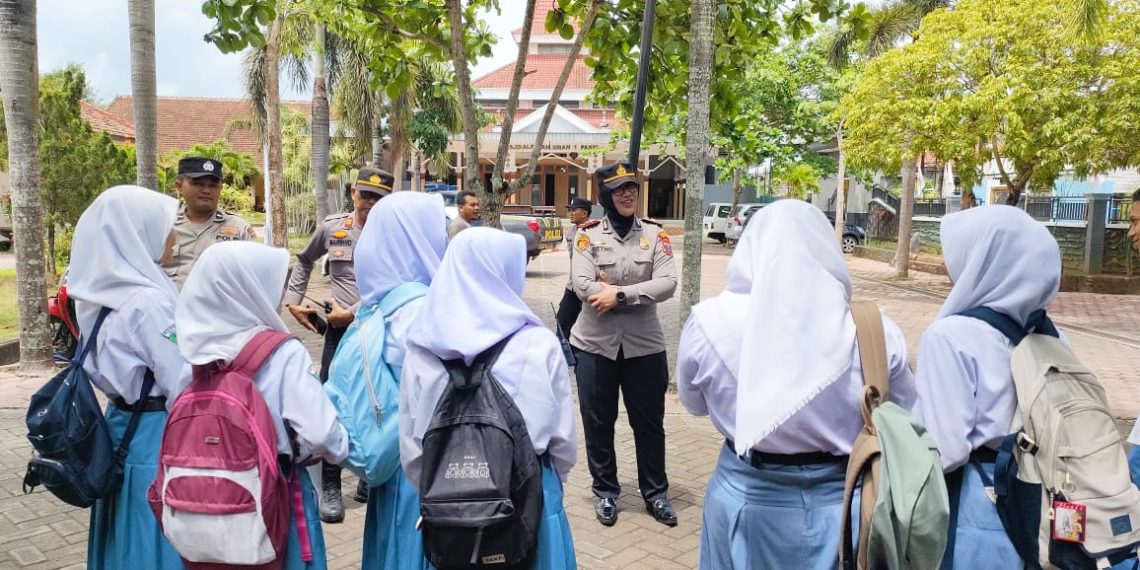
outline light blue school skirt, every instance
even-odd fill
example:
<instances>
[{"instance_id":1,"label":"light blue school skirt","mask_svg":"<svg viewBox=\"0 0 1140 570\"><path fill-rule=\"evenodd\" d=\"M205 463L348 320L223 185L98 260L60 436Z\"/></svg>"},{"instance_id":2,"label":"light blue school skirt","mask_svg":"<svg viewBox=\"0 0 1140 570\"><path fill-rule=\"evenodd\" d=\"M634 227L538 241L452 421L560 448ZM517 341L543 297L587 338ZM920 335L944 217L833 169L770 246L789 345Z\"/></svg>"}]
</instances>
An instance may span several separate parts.
<instances>
[{"instance_id":1,"label":"light blue school skirt","mask_svg":"<svg viewBox=\"0 0 1140 570\"><path fill-rule=\"evenodd\" d=\"M541 459L543 491L544 492L542 517L538 531L537 549L532 569L537 570L572 570L577 568L572 534L563 503L564 499L562 482L547 458Z\"/></svg>"},{"instance_id":2,"label":"light blue school skirt","mask_svg":"<svg viewBox=\"0 0 1140 570\"><path fill-rule=\"evenodd\" d=\"M166 411L142 413L125 462L121 488L108 498L97 502L92 508L88 545L87 570L137 570L142 569L171 570L184 568L180 557L162 534L146 496L147 490L156 476L158 453L167 416ZM105 414L114 446L118 446L132 414L109 404Z\"/></svg>"},{"instance_id":3,"label":"light blue school skirt","mask_svg":"<svg viewBox=\"0 0 1140 570\"><path fill-rule=\"evenodd\" d=\"M371 487L369 491L365 524L361 570L429 570L431 567L424 554L421 532L416 527L420 512L419 496L400 467L390 480L378 487Z\"/></svg>"},{"instance_id":4,"label":"light blue school skirt","mask_svg":"<svg viewBox=\"0 0 1140 570\"><path fill-rule=\"evenodd\" d=\"M995 467L994 463L972 462L963 466L961 493L958 504L956 533L952 563L944 558L942 567L964 570L975 570L989 568L1007 570L1024 569L1025 565L1009 538L998 515L996 504L990 499L978 468L980 467L992 482ZM952 521L955 513L951 513Z\"/></svg>"},{"instance_id":5,"label":"light blue school skirt","mask_svg":"<svg viewBox=\"0 0 1140 570\"><path fill-rule=\"evenodd\" d=\"M756 469L726 446L722 446L717 466L709 481L704 504L700 551L700 568L707 570L750 570L788 568L808 570L833 570L838 568L841 518L846 465L842 463L800 466L768 465ZM858 512L858 492L852 512Z\"/></svg>"}]
</instances>

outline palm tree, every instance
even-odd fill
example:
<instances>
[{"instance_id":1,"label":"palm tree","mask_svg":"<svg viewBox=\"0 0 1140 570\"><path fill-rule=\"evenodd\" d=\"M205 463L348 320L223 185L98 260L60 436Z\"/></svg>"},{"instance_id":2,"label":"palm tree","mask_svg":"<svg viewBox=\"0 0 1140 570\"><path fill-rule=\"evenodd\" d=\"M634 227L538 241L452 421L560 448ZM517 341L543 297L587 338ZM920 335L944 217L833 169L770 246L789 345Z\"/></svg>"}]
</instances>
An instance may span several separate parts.
<instances>
[{"instance_id":1,"label":"palm tree","mask_svg":"<svg viewBox=\"0 0 1140 570\"><path fill-rule=\"evenodd\" d=\"M46 311L43 206L39 185L40 169L38 130L39 126L36 9L36 0L0 0L0 100L3 104L7 135L17 279L17 299L20 327L20 363L23 370L29 372L42 372L50 368L51 345Z\"/></svg>"},{"instance_id":2,"label":"palm tree","mask_svg":"<svg viewBox=\"0 0 1140 570\"><path fill-rule=\"evenodd\" d=\"M131 75L135 130L137 185L158 190L158 165L156 66L155 61L155 0L129 0L129 30L131 49Z\"/></svg>"}]
</instances>

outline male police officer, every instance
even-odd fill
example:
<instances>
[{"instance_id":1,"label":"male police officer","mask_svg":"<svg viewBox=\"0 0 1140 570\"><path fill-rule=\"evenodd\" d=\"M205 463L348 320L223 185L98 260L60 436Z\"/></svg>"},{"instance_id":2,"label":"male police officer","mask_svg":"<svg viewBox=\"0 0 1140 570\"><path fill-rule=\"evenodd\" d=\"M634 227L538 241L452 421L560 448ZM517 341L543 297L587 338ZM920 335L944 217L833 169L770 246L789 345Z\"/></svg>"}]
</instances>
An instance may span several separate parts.
<instances>
[{"instance_id":1,"label":"male police officer","mask_svg":"<svg viewBox=\"0 0 1140 570\"><path fill-rule=\"evenodd\" d=\"M179 209L174 226L176 240L171 259L163 268L180 289L197 259L205 249L216 242L236 240L255 240L256 236L250 224L239 216L217 208L224 176L221 162L203 157L188 157L179 160L177 180L174 185L184 202Z\"/></svg>"},{"instance_id":2,"label":"male police officer","mask_svg":"<svg viewBox=\"0 0 1140 570\"><path fill-rule=\"evenodd\" d=\"M574 291L573 286L573 275L571 271L563 297L559 305L556 315L556 322L564 338L568 338L581 310L582 302ZM589 221L593 205L590 201L583 198L576 197L570 199L568 206L568 213L571 225L566 237L566 242L569 246L569 255L572 264L574 252L573 246L576 234L580 227Z\"/></svg>"},{"instance_id":3,"label":"male police officer","mask_svg":"<svg viewBox=\"0 0 1140 570\"><path fill-rule=\"evenodd\" d=\"M620 493L614 444L614 426L618 416L618 394L621 390L634 434L640 492L648 510L658 522L674 527L678 521L668 497L668 483L665 470L664 404L669 375L664 335L655 307L673 295L677 280L671 242L659 223L636 217L640 180L635 168L626 160L600 167L596 172L600 201L606 217L583 224L577 231L573 246L572 285L583 305L570 339L577 358L576 374L589 470L593 479L593 491L598 500L595 510L598 520L608 527L617 521L617 499Z\"/></svg>"},{"instance_id":4,"label":"male police officer","mask_svg":"<svg viewBox=\"0 0 1140 570\"><path fill-rule=\"evenodd\" d=\"M328 380L329 367L338 345L347 328L354 319L354 312L360 300L354 272L353 255L355 246L372 207L392 191L393 176L382 170L367 167L360 169L351 195L355 211L351 213L334 214L328 217L319 225L306 246L297 256L284 300L285 306L301 325L314 332L319 332L309 320L318 309L299 305L307 289L314 262L327 253L332 289L331 311L327 314L328 326L325 332L319 377L322 383ZM340 467L326 463L323 465L320 513L322 521L336 524L344 519L344 512L341 494Z\"/></svg>"}]
</instances>

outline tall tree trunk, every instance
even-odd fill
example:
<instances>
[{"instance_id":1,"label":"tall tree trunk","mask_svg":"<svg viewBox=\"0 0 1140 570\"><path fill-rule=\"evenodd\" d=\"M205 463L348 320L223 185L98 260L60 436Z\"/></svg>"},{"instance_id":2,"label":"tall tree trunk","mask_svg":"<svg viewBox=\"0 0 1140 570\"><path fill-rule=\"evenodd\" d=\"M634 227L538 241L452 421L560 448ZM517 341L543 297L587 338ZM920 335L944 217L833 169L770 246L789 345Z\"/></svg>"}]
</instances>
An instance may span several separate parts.
<instances>
[{"instance_id":1,"label":"tall tree trunk","mask_svg":"<svg viewBox=\"0 0 1140 570\"><path fill-rule=\"evenodd\" d=\"M835 215L835 232L837 241L842 244L847 208L846 165L846 157L845 150L843 146L843 128L842 121L836 131L837 145L839 155L837 177L836 202Z\"/></svg>"},{"instance_id":2,"label":"tall tree trunk","mask_svg":"<svg viewBox=\"0 0 1140 570\"><path fill-rule=\"evenodd\" d=\"M463 189L479 193L483 190L480 181L479 136L480 126L476 111L465 44L462 0L447 0L450 34L450 50L456 77L456 85L459 95L465 146L464 154ZM519 49L525 49L524 45Z\"/></svg>"},{"instance_id":3,"label":"tall tree trunk","mask_svg":"<svg viewBox=\"0 0 1140 570\"><path fill-rule=\"evenodd\" d=\"M22 371L43 372L51 367L51 343L47 316L42 195L39 187L40 167L39 148L39 121L36 10L36 0L0 0L0 98L3 104L9 147L9 169L11 188L13 235L17 276L17 300L20 329L20 362Z\"/></svg>"},{"instance_id":4,"label":"tall tree trunk","mask_svg":"<svg viewBox=\"0 0 1140 570\"><path fill-rule=\"evenodd\" d=\"M266 123L267 138L269 150L269 168L270 194L273 224L272 239L274 247L287 247L288 233L283 184L282 161L282 132L280 108L279 77L279 63L281 36L281 30L285 16L284 11L278 11L276 16L270 24L266 38L265 57Z\"/></svg>"},{"instance_id":5,"label":"tall tree trunk","mask_svg":"<svg viewBox=\"0 0 1140 570\"><path fill-rule=\"evenodd\" d=\"M393 191L404 191L403 182L406 171L405 160L402 154L395 157L392 169L392 173L394 177L394 186Z\"/></svg>"},{"instance_id":6,"label":"tall tree trunk","mask_svg":"<svg viewBox=\"0 0 1140 570\"><path fill-rule=\"evenodd\" d=\"M156 72L155 55L155 0L129 0L129 31L131 50L131 76L135 130L137 185L158 191L157 161L158 155Z\"/></svg>"},{"instance_id":7,"label":"tall tree trunk","mask_svg":"<svg viewBox=\"0 0 1140 570\"><path fill-rule=\"evenodd\" d=\"M733 175L732 206L730 210L730 213L735 211L736 207L739 205L743 190L743 170L739 168L734 170Z\"/></svg>"},{"instance_id":8,"label":"tall tree trunk","mask_svg":"<svg viewBox=\"0 0 1140 570\"><path fill-rule=\"evenodd\" d=\"M324 25L318 23L315 30L314 71L311 129L311 166L313 181L313 190L316 200L316 220L320 223L329 215L329 200L328 183L330 139L330 116L325 69L326 30Z\"/></svg>"},{"instance_id":9,"label":"tall tree trunk","mask_svg":"<svg viewBox=\"0 0 1140 570\"><path fill-rule=\"evenodd\" d=\"M897 273L898 278L905 279L909 277L910 244L912 229L912 218L916 180L917 159L913 158L903 159L902 170L903 185L899 211L898 240L896 255Z\"/></svg>"},{"instance_id":10,"label":"tall tree trunk","mask_svg":"<svg viewBox=\"0 0 1140 570\"><path fill-rule=\"evenodd\" d=\"M371 164L375 168L381 168L383 157L383 122L378 112L377 116L373 118L373 123L371 132L372 146Z\"/></svg>"},{"instance_id":11,"label":"tall tree trunk","mask_svg":"<svg viewBox=\"0 0 1140 570\"><path fill-rule=\"evenodd\" d=\"M501 125L501 133L491 177L491 188L486 189L481 212L484 223L492 227L500 227L501 206L513 190L505 187L503 175L508 159L513 169L515 160L514 154L508 152L513 129L514 117L523 80L526 74L526 63L529 52L534 16L536 0L526 0L523 16L523 23L519 38L515 66ZM531 176L520 173L517 181L529 180ZM533 148L541 150L542 142L537 139ZM554 107L555 101L548 102L548 107Z\"/></svg>"},{"instance_id":12,"label":"tall tree trunk","mask_svg":"<svg viewBox=\"0 0 1140 570\"><path fill-rule=\"evenodd\" d=\"M422 176L423 164L422 157L422 153L414 147L411 152L412 156L412 186L411 190L416 191L423 191Z\"/></svg>"},{"instance_id":13,"label":"tall tree trunk","mask_svg":"<svg viewBox=\"0 0 1140 570\"><path fill-rule=\"evenodd\" d=\"M686 157L687 166L684 243L680 315L682 327L688 318L692 308L700 299L702 237L704 178L709 152L710 123L709 119L715 0L693 0L690 41L690 74L688 98L689 102Z\"/></svg>"}]
</instances>

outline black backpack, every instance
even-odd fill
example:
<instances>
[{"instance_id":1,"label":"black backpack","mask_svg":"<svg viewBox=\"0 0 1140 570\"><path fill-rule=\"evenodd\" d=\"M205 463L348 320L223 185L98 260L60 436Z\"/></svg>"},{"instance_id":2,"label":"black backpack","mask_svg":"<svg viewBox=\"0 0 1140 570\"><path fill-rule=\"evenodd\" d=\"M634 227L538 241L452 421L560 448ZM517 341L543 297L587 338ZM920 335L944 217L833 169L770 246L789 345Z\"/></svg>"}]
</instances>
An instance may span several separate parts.
<instances>
[{"instance_id":1,"label":"black backpack","mask_svg":"<svg viewBox=\"0 0 1140 570\"><path fill-rule=\"evenodd\" d=\"M124 463L139 420L141 406L137 406L130 419L118 448L114 448L107 423L82 363L95 342L102 324L110 309L103 307L88 339L66 369L55 376L32 396L26 417L28 437L36 453L29 462L23 485L26 494L41 484L65 503L82 508L90 507L96 500L108 497L121 485ZM148 395L155 381L152 371L147 370L140 395Z\"/></svg>"},{"instance_id":2,"label":"black backpack","mask_svg":"<svg viewBox=\"0 0 1140 570\"><path fill-rule=\"evenodd\" d=\"M533 560L543 505L542 473L523 416L491 371L509 337L478 356L469 368L460 360L443 361L451 380L441 396L423 439L421 512L424 551L430 563L439 570L478 568L527 568Z\"/></svg>"}]
</instances>

